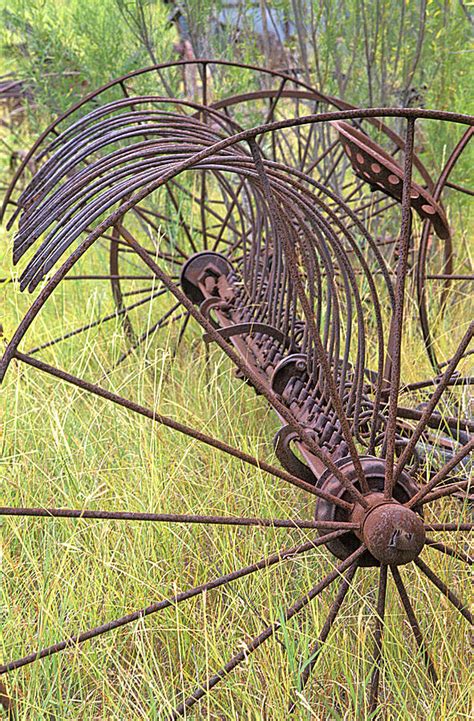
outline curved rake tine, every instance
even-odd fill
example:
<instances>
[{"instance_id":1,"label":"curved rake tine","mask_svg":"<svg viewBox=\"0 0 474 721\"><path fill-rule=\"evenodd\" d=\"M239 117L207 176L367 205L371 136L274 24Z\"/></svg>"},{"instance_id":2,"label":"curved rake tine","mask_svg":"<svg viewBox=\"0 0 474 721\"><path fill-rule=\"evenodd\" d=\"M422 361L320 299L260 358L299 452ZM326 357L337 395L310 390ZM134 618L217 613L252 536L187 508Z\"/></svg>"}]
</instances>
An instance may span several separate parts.
<instances>
[{"instance_id":1,"label":"curved rake tine","mask_svg":"<svg viewBox=\"0 0 474 721\"><path fill-rule=\"evenodd\" d=\"M471 625L473 624L473 619L472 615L466 606L448 587L420 558L416 558L414 562L420 570L452 604Z\"/></svg>"},{"instance_id":2,"label":"curved rake tine","mask_svg":"<svg viewBox=\"0 0 474 721\"><path fill-rule=\"evenodd\" d=\"M427 537L425 544L428 546L435 549L440 552L470 565L474 564L474 558L471 556L457 549L455 549L443 543Z\"/></svg>"},{"instance_id":3,"label":"curved rake tine","mask_svg":"<svg viewBox=\"0 0 474 721\"><path fill-rule=\"evenodd\" d=\"M135 611L120 618L90 629L82 633L0 666L1 675L62 651L67 648L75 647L86 641L155 613L189 599L219 587L224 586L233 581L274 565L284 560L297 556L344 534L346 531L335 531L319 538L319 539L277 552L255 563L221 576L213 580L179 593L174 596L152 604L142 609Z\"/></svg>"},{"instance_id":4,"label":"curved rake tine","mask_svg":"<svg viewBox=\"0 0 474 721\"><path fill-rule=\"evenodd\" d=\"M355 530L359 528L358 524L338 521L314 521L302 519L278 519L251 517L234 517L210 515L180 514L163 514L143 512L115 511L100 510L29 507L24 508L0 507L0 516L87 519L137 521L194 524L219 525L298 529Z\"/></svg>"},{"instance_id":5,"label":"curved rake tine","mask_svg":"<svg viewBox=\"0 0 474 721\"><path fill-rule=\"evenodd\" d=\"M436 475L411 498L406 504L410 508L414 507L432 491L435 486L442 482L450 472L468 455L474 450L474 436L470 441L461 448Z\"/></svg>"},{"instance_id":6,"label":"curved rake tine","mask_svg":"<svg viewBox=\"0 0 474 721\"><path fill-rule=\"evenodd\" d=\"M376 623L374 635L374 657L373 661L374 667L369 688L369 695L368 706L369 714L373 714L377 711L378 705L379 683L382 658L383 630L386 600L386 596L388 568L386 564L382 564L380 568Z\"/></svg>"},{"instance_id":7,"label":"curved rake tine","mask_svg":"<svg viewBox=\"0 0 474 721\"><path fill-rule=\"evenodd\" d=\"M420 628L418 623L404 584L398 569L396 566L391 566L390 569L401 600L405 610L413 635L426 664L429 675L433 683L437 684L438 678L434 664L429 654Z\"/></svg>"},{"instance_id":8,"label":"curved rake tine","mask_svg":"<svg viewBox=\"0 0 474 721\"><path fill-rule=\"evenodd\" d=\"M366 508L367 502L362 495L339 469L329 454L322 449L313 439L284 404L280 402L274 392L270 391L260 378L225 341L212 325L168 276L162 270L142 249L132 236L128 236L127 240L149 267L163 283L175 296L205 330L212 340L216 342L257 390L263 395L296 433L309 449L336 477L343 485L352 499Z\"/></svg>"},{"instance_id":9,"label":"curved rake tine","mask_svg":"<svg viewBox=\"0 0 474 721\"><path fill-rule=\"evenodd\" d=\"M264 193L277 225L278 234L281 238L283 249L288 260L289 270L300 301L305 313L306 320L312 331L312 336L319 360L325 372L325 377L329 387L329 391L353 462L357 472L357 476L364 492L368 492L369 488L357 452L349 425L333 375L326 352L315 324L313 314L303 287L297 265L297 261L289 240L277 205L272 192L263 164L260 150L254 138L249 143L256 168L263 185ZM350 495L365 508L367 506L367 502L360 492L344 477L341 481Z\"/></svg>"},{"instance_id":10,"label":"curved rake tine","mask_svg":"<svg viewBox=\"0 0 474 721\"><path fill-rule=\"evenodd\" d=\"M390 384L389 395L388 415L384 441L384 445L386 464L386 472L384 486L384 498L392 498L394 482L394 467L397 418L397 411L401 371L401 355L403 335L402 331L404 312L405 285L408 263L411 229L411 184L414 140L415 120L408 117L407 122L404 156L403 187L402 200L402 218L400 231L399 258L397 266L395 294L395 308L390 330L388 345L388 366L385 376Z\"/></svg>"},{"instance_id":11,"label":"curved rake tine","mask_svg":"<svg viewBox=\"0 0 474 721\"><path fill-rule=\"evenodd\" d=\"M282 479L299 488L313 495L326 500L348 510L352 510L352 505L344 500L325 492L294 476L225 443L189 426L135 403L101 387L58 369L38 359L16 352L15 357L31 366L98 396L103 398L168 427L224 452L242 461Z\"/></svg>"},{"instance_id":12,"label":"curved rake tine","mask_svg":"<svg viewBox=\"0 0 474 721\"><path fill-rule=\"evenodd\" d=\"M474 335L474 321L472 321L467 331L464 335L455 353L442 377L437 384L436 388L427 404L423 410L422 417L418 423L400 457L394 472L394 482L396 483L407 462L410 458L415 448L416 444L424 430L428 421L446 388L457 366Z\"/></svg>"},{"instance_id":13,"label":"curved rake tine","mask_svg":"<svg viewBox=\"0 0 474 721\"><path fill-rule=\"evenodd\" d=\"M357 570L357 563L354 563L348 570L340 584L338 593L331 607L316 644L310 652L309 659L300 675L300 693L304 690L325 643L337 616L342 606ZM289 706L288 712L293 713L296 707L296 699Z\"/></svg>"},{"instance_id":14,"label":"curved rake tine","mask_svg":"<svg viewBox=\"0 0 474 721\"><path fill-rule=\"evenodd\" d=\"M257 636L252 639L249 643L245 644L245 648L236 654L222 667L215 674L208 678L204 686L197 687L192 694L185 699L167 718L174 720L185 715L187 710L192 707L238 666L243 662L281 627L283 623L286 623L306 606L359 558L365 550L365 546L362 546L340 564L320 582L284 612L283 619L268 626Z\"/></svg>"}]
</instances>

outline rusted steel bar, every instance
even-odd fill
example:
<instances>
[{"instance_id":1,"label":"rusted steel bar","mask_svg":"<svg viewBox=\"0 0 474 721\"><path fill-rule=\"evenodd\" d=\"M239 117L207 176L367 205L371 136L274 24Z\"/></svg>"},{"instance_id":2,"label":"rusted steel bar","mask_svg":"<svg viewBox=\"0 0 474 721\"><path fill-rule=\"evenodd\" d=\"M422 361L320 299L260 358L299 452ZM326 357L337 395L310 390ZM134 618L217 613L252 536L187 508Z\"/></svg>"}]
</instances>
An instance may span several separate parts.
<instances>
[{"instance_id":1,"label":"rusted steel bar","mask_svg":"<svg viewBox=\"0 0 474 721\"><path fill-rule=\"evenodd\" d=\"M412 630L413 635L427 667L428 673L433 683L438 683L438 678L434 664L428 651L420 628L400 573L396 566L391 566L390 569L402 603Z\"/></svg>"},{"instance_id":2,"label":"rusted steel bar","mask_svg":"<svg viewBox=\"0 0 474 721\"><path fill-rule=\"evenodd\" d=\"M0 666L0 675L62 651L68 648L75 647L86 641L108 632L116 629L194 597L223 586L263 569L268 568L282 561L296 557L326 543L330 539L343 535L346 531L335 531L320 538L273 554L257 562L190 589L158 602L151 604L145 608L135 611L120 618L106 623L74 636L16 660Z\"/></svg>"},{"instance_id":3,"label":"rusted steel bar","mask_svg":"<svg viewBox=\"0 0 474 721\"><path fill-rule=\"evenodd\" d=\"M140 521L170 523L199 524L246 526L259 526L273 528L348 530L358 529L359 525L354 523L315 521L300 519L275 519L185 514L163 514L142 512L52 508L22 508L0 507L0 515L7 516L16 516L54 518L90 519L111 520Z\"/></svg>"},{"instance_id":4,"label":"rusted steel bar","mask_svg":"<svg viewBox=\"0 0 474 721\"><path fill-rule=\"evenodd\" d=\"M450 547L443 543L427 537L426 541L426 545L446 555L450 556L454 558L470 565L474 564L474 558L471 556L458 549Z\"/></svg>"},{"instance_id":5,"label":"rusted steel bar","mask_svg":"<svg viewBox=\"0 0 474 721\"><path fill-rule=\"evenodd\" d=\"M255 458L248 454L206 434L176 421L157 412L144 407L96 385L83 380L32 357L17 352L15 357L25 363L100 397L122 406L149 419L166 426L213 447L255 467L276 476L301 489L311 494L324 499L346 509L351 509L352 505L341 499L326 493L266 462Z\"/></svg>"},{"instance_id":6,"label":"rusted steel bar","mask_svg":"<svg viewBox=\"0 0 474 721\"><path fill-rule=\"evenodd\" d=\"M411 498L407 504L408 507L414 507L431 491L440 483L444 480L449 473L465 458L474 451L474 437L469 440L469 442L461 448L429 482L425 485Z\"/></svg>"},{"instance_id":7,"label":"rusted steel bar","mask_svg":"<svg viewBox=\"0 0 474 721\"><path fill-rule=\"evenodd\" d=\"M254 652L280 628L283 622L286 623L296 615L358 559L364 551L363 545L348 558L340 564L307 593L284 612L282 621L278 621L268 626L256 637L249 642L245 644L245 648L232 657L220 670L206 680L205 685L199 687L181 704L172 712L169 718L174 719L184 716L187 710L193 706L235 668L247 659L248 655Z\"/></svg>"},{"instance_id":8,"label":"rusted steel bar","mask_svg":"<svg viewBox=\"0 0 474 721\"><path fill-rule=\"evenodd\" d=\"M451 590L427 565L423 560L417 557L414 562L420 570L442 594L442 595L448 599L451 603L472 626L473 624L473 617L467 607Z\"/></svg>"},{"instance_id":9,"label":"rusted steel bar","mask_svg":"<svg viewBox=\"0 0 474 721\"><path fill-rule=\"evenodd\" d=\"M310 650L308 660L305 665L303 671L301 672L299 681L300 687L299 691L302 692L306 685L332 628L340 609L353 582L357 569L357 563L354 563L348 570L342 578L338 592L330 609L319 636L316 645ZM296 702L292 702L289 707L288 712L293 713L296 707Z\"/></svg>"},{"instance_id":10,"label":"rusted steel bar","mask_svg":"<svg viewBox=\"0 0 474 721\"><path fill-rule=\"evenodd\" d=\"M383 635L387 585L388 569L387 565L382 565L380 569L377 605L375 621L373 663L374 667L372 673L369 687L368 710L369 714L373 714L377 710L378 702L379 687L382 658L382 651Z\"/></svg>"}]
</instances>

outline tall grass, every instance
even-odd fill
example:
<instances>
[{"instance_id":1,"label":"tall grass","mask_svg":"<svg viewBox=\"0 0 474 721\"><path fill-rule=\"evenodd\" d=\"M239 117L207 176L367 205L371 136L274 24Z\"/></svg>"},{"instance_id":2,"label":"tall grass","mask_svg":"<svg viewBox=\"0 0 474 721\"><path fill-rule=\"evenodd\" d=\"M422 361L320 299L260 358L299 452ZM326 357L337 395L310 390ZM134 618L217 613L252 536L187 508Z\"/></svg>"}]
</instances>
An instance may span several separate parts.
<instances>
[{"instance_id":1,"label":"tall grass","mask_svg":"<svg viewBox=\"0 0 474 721\"><path fill-rule=\"evenodd\" d=\"M1 390L0 484L2 505L82 508L311 519L315 505L303 492L195 441L13 361ZM301 530L210 527L111 521L3 518L0 522L2 557L0 650L5 662L252 562L276 550L301 543L314 534ZM322 548L229 585L12 673L7 679L21 720L159 721L268 623L281 620L285 609L333 568L336 561ZM372 635L376 602L375 571L358 574L307 688L301 693L298 674L308 660L337 588L333 586L289 623L189 714L187 718L220 721L286 721L289 698L297 697L296 721L368 719L365 693L371 673ZM175 358L177 326L161 332L114 371L104 376L127 346L120 322L114 320L42 352L44 360L214 435L258 457L274 461L271 440L280 423L261 399L239 380L219 350L211 347L207 363L199 328L192 325ZM23 30L20 22L34 21L35 32L27 38L30 55L12 59L9 68L27 75L32 66L36 83L35 114L20 133L25 135L88 89L148 62L146 51L123 20L118 2L24 3L15 0L6 31L8 43L16 45ZM390 721L457 721L471 718L469 640L466 625L448 602L411 567L401 570L441 679L438 686L431 685L391 581L388 592L381 699L384 717ZM414 81L427 84L425 104L467 110L470 67L464 61L465 28L461 3L444 2L444 20L437 3L429 2L429 37ZM114 310L107 284L64 282L48 302L23 343L23 351ZM344 68L354 35L353 15L344 12L319 34L326 92L340 90L332 62L339 52ZM451 292L446 313L435 320L437 349L445 357L461 337L471 314L468 286L460 285ZM431 375L415 320L416 308L410 285L402 362L404 382ZM2 343L9 339L32 299L9 284L0 285ZM458 561L426 548L426 560L462 599L468 596L469 575ZM177 31L166 23L168 9L155 2L155 51L161 61L170 58ZM419 139L431 167L440 167L449 140L433 129ZM458 246L467 266L473 261L466 205L455 207ZM364 65L358 65L345 97L352 102L367 102ZM468 518L469 508L454 500L439 504L430 519ZM0 246L1 277L16 273L10 264L12 237L3 230ZM263 49L253 39L237 48L243 60L264 61ZM104 251L96 246L77 268L103 271ZM470 403L468 389L451 394L443 412L451 413L456 402L465 413ZM158 300L139 313L140 329L150 327L162 303ZM204 33L208 3L196 3L195 28ZM245 88L245 74L219 78L235 91ZM207 35L202 45L222 55L230 50ZM456 168L456 182L468 184L470 165L466 162ZM322 16L333 17L337 5L321 2ZM444 534L452 547L460 543L458 534ZM50 67L57 73L55 81L42 82ZM466 375L472 373L468 358L460 367ZM425 399L422 392L406 402L415 404Z\"/></svg>"},{"instance_id":2,"label":"tall grass","mask_svg":"<svg viewBox=\"0 0 474 721\"><path fill-rule=\"evenodd\" d=\"M22 365L13 364L3 385L2 504L295 518L313 516L313 503L304 493L199 443ZM274 529L235 529L131 522L10 518L2 520L2 655L6 661L252 562L276 550L310 539L312 532ZM281 619L283 611L333 567L336 560L320 549L165 611L13 673L9 687L18 698L19 719L165 719L166 713L268 623ZM371 638L376 598L374 570L357 576L307 689L299 693L299 671L306 662L337 588L333 586L281 631L214 691L189 718L224 719L286 719L288 699L297 694L296 719L367 719L364 692L371 674ZM105 379L103 375L125 347L120 323L114 321L41 353L46 360L119 393L201 429L255 455L272 459L271 438L279 424L264 402L238 380L219 350L211 350L207 365L198 328L193 328L173 361L176 330L162 333ZM415 647L393 584L389 585L382 701L386 719L469 719L469 636L456 611L411 568L402 571L440 673L440 684L434 689ZM52 297L24 343L25 350L61 329L73 328L112 308L108 287L69 282ZM427 549L427 560L461 597L467 597L468 577L460 562ZM412 322L405 341L404 378L408 380L423 376L424 355ZM9 286L2 289L7 333L8 337L30 301ZM463 517L460 501L440 503L434 519ZM468 312L468 301L452 299L459 334ZM83 260L89 270L103 266L103 251L97 247ZM2 266L8 269L10 240L4 239ZM450 348L453 339L440 333L440 347ZM449 543L459 543L453 533Z\"/></svg>"}]
</instances>

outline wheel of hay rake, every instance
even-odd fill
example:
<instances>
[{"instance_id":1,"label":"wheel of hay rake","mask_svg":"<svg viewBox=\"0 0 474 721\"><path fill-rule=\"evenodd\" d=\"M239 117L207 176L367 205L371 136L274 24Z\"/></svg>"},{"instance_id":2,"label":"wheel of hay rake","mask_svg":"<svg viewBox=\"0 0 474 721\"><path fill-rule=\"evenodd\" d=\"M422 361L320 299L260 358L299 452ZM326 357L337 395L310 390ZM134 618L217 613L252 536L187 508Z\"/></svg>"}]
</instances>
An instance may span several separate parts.
<instances>
[{"instance_id":1,"label":"wheel of hay rake","mask_svg":"<svg viewBox=\"0 0 474 721\"><path fill-rule=\"evenodd\" d=\"M461 195L472 195L472 189L449 180L461 160L473 135L472 127L455 134L457 140L437 180L433 185L422 172L418 183L412 182L412 205L422 223L421 228L413 232L412 263L415 269L416 291L421 331L428 356L435 371L439 373L446 362L439 364L439 351L435 347L436 324L442 318L449 290L456 286L456 293L462 295L469 292L474 277L468 255L462 247L463 236L466 232L462 214L463 207L460 201ZM338 130L345 152L349 156L356 175L372 187L401 202L403 170L399 163L365 134L343 122L333 123ZM458 227L459 241L454 246L454 230ZM446 207L451 211L452 221L448 222ZM396 245L390 248L396 251Z\"/></svg>"},{"instance_id":2,"label":"wheel of hay rake","mask_svg":"<svg viewBox=\"0 0 474 721\"><path fill-rule=\"evenodd\" d=\"M17 184L26 172L33 156L40 166L28 193L20 195L16 214L24 207L34 216L42 197L53 189L48 180L60 168L60 178L104 158L106 153L119 143L129 148L131 143L147 142L146 128L153 134L157 111L170 112L170 107L183 115L203 120L216 141L221 133L230 134L246 126L352 106L338 99L326 96L292 76L242 65L201 60L165 65L129 74L92 93L51 124L34 145L12 182L4 203L4 212L12 201ZM363 175L353 176L351 163L337 133L326 124L294 124L280 131L262 135L259 142L265 157L304 172L343 198L371 231L388 265L393 267L394 229L398 220L399 199L387 195L386 187L369 184ZM132 209L133 221L149 238L149 254L165 254L177 277L181 263L193 253L209 248L220 251L227 243L226 254L235 257L239 251L239 245L229 227L231 216L246 214L238 188L227 188L221 182L214 198L207 191L207 173L203 172L192 188L177 188L173 182L166 184L166 201L147 198ZM122 320L128 347L118 360L122 361L137 347L149 343L155 333L178 321L185 330L190 315L180 316L163 288L156 288L145 265L132 257L123 236L122 221L101 239L109 256L107 270L103 264L92 272L85 267L76 278L80 282L110 280L115 310L78 328L69 329L48 344L61 342L117 317ZM365 128L375 133L388 150L381 152L393 162L403 146L402 138L378 118L355 119L352 132L360 134ZM219 76L236 71L245 78L246 92L219 98ZM420 159L415 154L414 161L422 180L430 189L435 184ZM77 183L73 178L68 196L62 196L65 203L78 202ZM199 102L183 99L190 86ZM156 94L157 87L174 96L174 100ZM107 131L113 131L113 136L101 141ZM165 250L156 250L157 238ZM32 204L32 187L38 191Z\"/></svg>"},{"instance_id":3,"label":"wheel of hay rake","mask_svg":"<svg viewBox=\"0 0 474 721\"><path fill-rule=\"evenodd\" d=\"M314 519L251 518L65 509L2 508L3 515L136 520L174 524L210 524L315 530L314 536L296 546L286 547L256 562L10 662L0 667L3 675L72 647L260 571L295 558L308 559L304 577L312 572L311 557L316 548L325 548L334 560L333 570L314 581L277 618L235 652L223 649L222 667L177 703L171 699L160 711L162 718L181 718L271 639L292 628L290 622L328 589L338 584L317 638L309 639L310 655L281 715L293 712L303 700L307 709L311 676L331 632L337 635L336 619L351 593L363 594L373 612L373 641L367 699L357 713L375 714L379 708L379 687L383 672L385 613L392 582L428 677L436 684L437 673L423 628L430 623L429 613L419 622L413 599L418 584L411 583L415 573L426 582L426 588L459 615L460 624L473 619L456 589L437 575L427 561L431 550L456 562L461 580L463 565L472 562L462 541L474 525L466 519L467 507L451 500L470 487L468 458L474 447L473 422L440 412L440 403L449 403L455 372L473 343L474 322L465 329L451 328L459 338L452 360L430 389L423 410L401 404L407 368L403 361L404 332L411 319L407 291L413 193L412 175L415 122L421 118L473 126L474 120L468 116L390 108L383 113L405 119L399 252L394 286L386 269L380 279L372 272L371 256L385 267L378 245L357 214L328 187L303 172L266 158L255 138L282 130L278 125L250 130L196 147L185 136L171 147L154 146L153 159L138 178L132 165L129 170L137 182L132 196L129 186L113 175L75 214L62 220L62 236L50 235L24 269L22 286L36 286L68 250L67 257L32 305L9 344L1 365L2 377L13 359L218 450L284 481L315 499ZM47 299L94 242L124 223L137 204L173 182L189 184L202 172L218 187L239 187L246 200L241 220L239 256L231 259L211 249L189 256L176 283L168 257L157 250L154 257L135 235L132 223L120 231L134 254L204 332L206 341L214 343L230 360L239 373L271 406L284 426L276 448L283 470L193 428L19 350L18 346ZM324 124L373 116L380 111L359 110L312 116L306 124ZM436 457L425 448L443 447L446 429L458 439L458 446ZM95 230L87 232L96 203L101 210ZM405 647L404 624L389 629ZM326 710L319 693L311 702L318 713ZM74 250L70 249L83 232L89 234ZM172 115L165 122L178 122L179 115Z\"/></svg>"}]
</instances>

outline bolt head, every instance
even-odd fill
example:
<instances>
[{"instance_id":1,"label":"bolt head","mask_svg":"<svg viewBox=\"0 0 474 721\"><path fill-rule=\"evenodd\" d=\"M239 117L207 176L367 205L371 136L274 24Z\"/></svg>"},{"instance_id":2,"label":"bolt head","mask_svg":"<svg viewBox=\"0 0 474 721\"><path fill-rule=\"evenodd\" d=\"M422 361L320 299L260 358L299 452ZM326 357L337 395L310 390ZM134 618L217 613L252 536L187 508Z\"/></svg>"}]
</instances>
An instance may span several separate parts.
<instances>
[{"instance_id":1,"label":"bolt head","mask_svg":"<svg viewBox=\"0 0 474 721\"><path fill-rule=\"evenodd\" d=\"M368 510L364 519L362 532L364 541L369 551L381 564L402 565L410 562L418 556L424 546L426 538L424 526L422 518L413 511L398 503L389 502L378 504Z\"/></svg>"}]
</instances>

